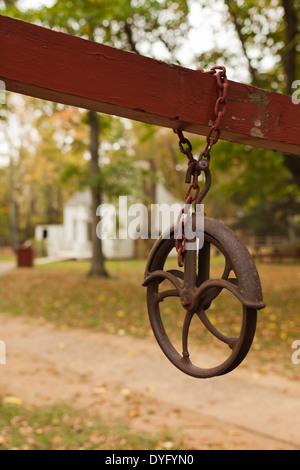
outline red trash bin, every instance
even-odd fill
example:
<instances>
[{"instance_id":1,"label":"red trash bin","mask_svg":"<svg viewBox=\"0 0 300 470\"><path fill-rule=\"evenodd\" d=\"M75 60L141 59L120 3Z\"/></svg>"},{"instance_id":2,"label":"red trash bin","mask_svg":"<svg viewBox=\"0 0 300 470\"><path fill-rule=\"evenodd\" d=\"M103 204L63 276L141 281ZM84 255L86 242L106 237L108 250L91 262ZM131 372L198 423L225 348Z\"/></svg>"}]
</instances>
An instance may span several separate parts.
<instances>
[{"instance_id":1,"label":"red trash bin","mask_svg":"<svg viewBox=\"0 0 300 470\"><path fill-rule=\"evenodd\" d=\"M30 246L22 246L18 248L17 249L17 266L20 267L33 267L34 265L34 251L32 247Z\"/></svg>"}]
</instances>

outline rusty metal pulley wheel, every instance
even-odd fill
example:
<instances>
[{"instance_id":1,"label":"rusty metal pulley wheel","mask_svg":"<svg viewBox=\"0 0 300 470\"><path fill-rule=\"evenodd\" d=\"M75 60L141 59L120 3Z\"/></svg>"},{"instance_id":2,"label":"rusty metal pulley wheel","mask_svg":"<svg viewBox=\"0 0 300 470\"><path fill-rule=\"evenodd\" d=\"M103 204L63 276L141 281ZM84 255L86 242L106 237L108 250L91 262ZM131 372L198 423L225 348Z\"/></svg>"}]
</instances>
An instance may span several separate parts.
<instances>
[{"instance_id":1,"label":"rusty metal pulley wheel","mask_svg":"<svg viewBox=\"0 0 300 470\"><path fill-rule=\"evenodd\" d=\"M175 228L171 229L170 236L167 240L162 236L157 240L150 254L146 268L144 284L147 288L147 297L148 311L151 325L156 338L163 352L172 363L184 373L197 378L209 378L226 374L232 371L243 361L251 346L255 334L257 318L257 310L264 308L261 287L258 273L253 260L247 249L230 229L218 221L205 217L204 226L204 246L200 249L187 250L184 257L184 269L167 269L168 259L175 246L177 233ZM192 320L197 316L213 336L229 347L229 356L219 365L205 368L194 365L189 350L189 336ZM209 311L213 303L224 290L230 292L239 302L242 308L240 333L238 337L228 337L216 328L209 319ZM181 342L182 350L178 351L168 337L161 311L163 302L173 297L177 299L182 310L182 338ZM210 279L210 257L212 249L219 251L225 257L225 266L222 276L218 279ZM193 215L193 224L195 224L195 213Z\"/></svg>"}]
</instances>

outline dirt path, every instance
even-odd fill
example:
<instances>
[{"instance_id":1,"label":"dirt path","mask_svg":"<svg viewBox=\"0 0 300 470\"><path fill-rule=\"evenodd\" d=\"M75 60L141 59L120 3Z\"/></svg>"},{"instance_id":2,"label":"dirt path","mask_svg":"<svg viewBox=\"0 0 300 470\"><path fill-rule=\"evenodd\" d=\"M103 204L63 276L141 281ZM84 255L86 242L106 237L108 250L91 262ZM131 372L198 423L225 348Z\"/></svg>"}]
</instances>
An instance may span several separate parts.
<instances>
[{"instance_id":1,"label":"dirt path","mask_svg":"<svg viewBox=\"0 0 300 470\"><path fill-rule=\"evenodd\" d=\"M136 340L128 336L112 336L85 330L58 330L52 325L43 322L37 325L30 320L19 319L3 314L0 318L1 340L5 341L7 350L7 365L0 365L0 396L12 395L21 398L25 404L43 405L65 400L74 406L88 408L94 413L98 413L106 419L121 418L133 429L156 432L172 428L184 433L186 437L187 448L204 449L209 448L242 449L300 449L300 383L272 374L262 374L244 365L226 377L202 381L191 378L176 370L161 353L154 339Z\"/></svg>"},{"instance_id":2,"label":"dirt path","mask_svg":"<svg viewBox=\"0 0 300 470\"><path fill-rule=\"evenodd\" d=\"M14 269L16 265L17 264L13 261L9 261L5 262L0 262L0 276L2 276L6 274L10 271Z\"/></svg>"}]
</instances>

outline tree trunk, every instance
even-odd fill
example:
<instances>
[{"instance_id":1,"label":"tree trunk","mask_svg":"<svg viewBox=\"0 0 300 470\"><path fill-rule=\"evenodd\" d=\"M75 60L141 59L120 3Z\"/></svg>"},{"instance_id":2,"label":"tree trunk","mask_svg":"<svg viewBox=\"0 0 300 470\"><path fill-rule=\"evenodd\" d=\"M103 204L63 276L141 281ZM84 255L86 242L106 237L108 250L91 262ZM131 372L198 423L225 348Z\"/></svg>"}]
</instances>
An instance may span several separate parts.
<instances>
[{"instance_id":1,"label":"tree trunk","mask_svg":"<svg viewBox=\"0 0 300 470\"><path fill-rule=\"evenodd\" d=\"M297 55L297 48L298 44L297 40L298 30L298 18L295 9L294 4L294 0L283 0L283 5L285 13L286 46L283 55L283 63L287 79L287 92L290 93L293 83L296 79Z\"/></svg>"},{"instance_id":2,"label":"tree trunk","mask_svg":"<svg viewBox=\"0 0 300 470\"><path fill-rule=\"evenodd\" d=\"M18 207L15 198L14 168L14 164L12 160L12 157L10 157L10 176L9 180L10 184L10 219L11 231L12 243L12 247L15 252L18 247L19 243L18 218Z\"/></svg>"},{"instance_id":3,"label":"tree trunk","mask_svg":"<svg viewBox=\"0 0 300 470\"><path fill-rule=\"evenodd\" d=\"M283 5L285 13L284 22L285 20L286 40L286 44L282 59L287 81L287 94L291 92L293 83L297 78L296 74L297 62L297 44L298 24L299 20L295 10L294 0L283 0ZM285 164L292 174L295 183L300 187L300 160L299 156L284 153L284 160Z\"/></svg>"},{"instance_id":4,"label":"tree trunk","mask_svg":"<svg viewBox=\"0 0 300 470\"><path fill-rule=\"evenodd\" d=\"M148 238L146 239L139 238L136 242L135 247L135 258L139 259L143 259L147 258L152 247L155 241L151 239L151 224L152 220L150 204L156 204L156 192L157 186L155 178L149 178L145 183L144 194L145 192L145 200L147 201L148 209ZM152 175L157 175L157 168L155 160L150 158L146 160L149 166L148 170L149 169Z\"/></svg>"},{"instance_id":5,"label":"tree trunk","mask_svg":"<svg viewBox=\"0 0 300 470\"><path fill-rule=\"evenodd\" d=\"M90 151L91 155L90 166L90 184L92 199L92 255L91 268L89 274L92 277L108 277L105 267L105 261L102 246L102 240L98 238L96 231L98 220L96 214L97 208L102 202L102 190L99 178L100 173L99 158L99 149L100 127L100 119L96 112L92 111L88 111L88 120L90 127Z\"/></svg>"}]
</instances>

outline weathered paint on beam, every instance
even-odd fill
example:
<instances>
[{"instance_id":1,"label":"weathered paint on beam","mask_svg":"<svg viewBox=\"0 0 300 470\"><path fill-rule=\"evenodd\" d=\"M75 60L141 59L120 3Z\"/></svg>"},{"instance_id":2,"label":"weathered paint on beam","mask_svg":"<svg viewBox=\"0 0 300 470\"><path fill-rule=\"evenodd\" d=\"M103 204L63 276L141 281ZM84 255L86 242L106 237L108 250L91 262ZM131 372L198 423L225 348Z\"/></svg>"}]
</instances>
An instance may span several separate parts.
<instances>
[{"instance_id":1,"label":"weathered paint on beam","mask_svg":"<svg viewBox=\"0 0 300 470\"><path fill-rule=\"evenodd\" d=\"M215 78L197 71L172 65L51 30L0 15L0 79L5 82L7 90L39 98L71 105L170 128L178 128L197 134L206 135L214 115L213 111L217 93ZM253 87L230 81L229 86L227 112L222 123L222 139L241 143L300 155L300 105L293 104L291 98L280 94L264 91Z\"/></svg>"}]
</instances>

